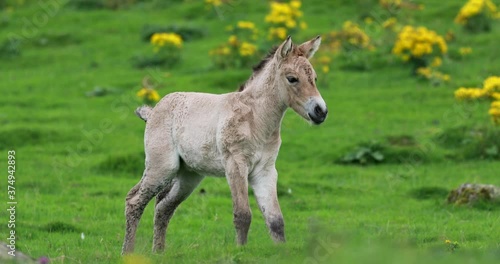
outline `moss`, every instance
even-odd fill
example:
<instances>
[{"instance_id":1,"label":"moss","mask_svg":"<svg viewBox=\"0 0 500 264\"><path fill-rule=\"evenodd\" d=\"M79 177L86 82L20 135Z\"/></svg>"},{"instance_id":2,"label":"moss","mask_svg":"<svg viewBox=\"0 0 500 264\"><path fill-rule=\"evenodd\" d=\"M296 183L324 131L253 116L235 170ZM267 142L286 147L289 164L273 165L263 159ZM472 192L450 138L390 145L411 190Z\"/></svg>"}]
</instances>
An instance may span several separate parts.
<instances>
[{"instance_id":1,"label":"moss","mask_svg":"<svg viewBox=\"0 0 500 264\"><path fill-rule=\"evenodd\" d=\"M448 203L458 205L470 205L482 209L488 209L499 208L500 204L500 187L492 185L480 184L470 184L466 183L461 185L460 187L454 190L450 191L447 199Z\"/></svg>"}]
</instances>

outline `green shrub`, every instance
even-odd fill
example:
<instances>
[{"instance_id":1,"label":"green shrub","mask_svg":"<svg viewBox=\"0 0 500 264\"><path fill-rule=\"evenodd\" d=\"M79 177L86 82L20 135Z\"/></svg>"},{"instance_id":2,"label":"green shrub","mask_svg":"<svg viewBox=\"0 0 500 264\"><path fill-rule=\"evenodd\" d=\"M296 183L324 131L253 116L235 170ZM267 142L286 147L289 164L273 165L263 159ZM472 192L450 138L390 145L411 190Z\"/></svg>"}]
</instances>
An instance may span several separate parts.
<instances>
[{"instance_id":1,"label":"green shrub","mask_svg":"<svg viewBox=\"0 0 500 264\"><path fill-rule=\"evenodd\" d=\"M441 146L455 151L455 157L459 159L491 159L500 160L500 129L498 128L488 126L478 127L459 126L457 127L447 129L434 138L435 142Z\"/></svg>"},{"instance_id":2,"label":"green shrub","mask_svg":"<svg viewBox=\"0 0 500 264\"><path fill-rule=\"evenodd\" d=\"M21 44L21 40L17 39L9 39L11 40L6 40L1 43L0 46L0 58L8 58L17 57L22 54L20 48Z\"/></svg>"},{"instance_id":3,"label":"green shrub","mask_svg":"<svg viewBox=\"0 0 500 264\"><path fill-rule=\"evenodd\" d=\"M134 4L141 2L146 2L143 0L70 0L67 5L76 9L86 10L99 9L115 9L113 10L119 9L126 8Z\"/></svg>"},{"instance_id":4,"label":"green shrub","mask_svg":"<svg viewBox=\"0 0 500 264\"><path fill-rule=\"evenodd\" d=\"M156 33L165 33L170 32L175 33L181 36L184 41L189 41L201 38L206 35L206 30L195 27L190 26L172 25L163 25L147 24L143 26L141 33L141 39L146 42L149 42L152 36Z\"/></svg>"},{"instance_id":5,"label":"green shrub","mask_svg":"<svg viewBox=\"0 0 500 264\"><path fill-rule=\"evenodd\" d=\"M346 164L357 164L361 165L385 163L397 164L406 163L412 164L426 162L438 158L433 152L433 148L431 148L418 144L414 138L406 135L400 136L390 136L382 143L377 141L367 142L363 142L355 146L339 159L340 162Z\"/></svg>"}]
</instances>

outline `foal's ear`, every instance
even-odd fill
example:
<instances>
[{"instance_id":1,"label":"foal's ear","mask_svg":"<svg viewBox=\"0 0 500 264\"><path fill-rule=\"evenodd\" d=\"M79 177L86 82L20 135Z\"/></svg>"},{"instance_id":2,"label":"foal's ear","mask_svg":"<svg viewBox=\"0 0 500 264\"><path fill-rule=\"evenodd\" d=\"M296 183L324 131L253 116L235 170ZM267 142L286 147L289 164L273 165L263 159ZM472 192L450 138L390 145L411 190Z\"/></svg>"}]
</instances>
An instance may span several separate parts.
<instances>
[{"instance_id":1,"label":"foal's ear","mask_svg":"<svg viewBox=\"0 0 500 264\"><path fill-rule=\"evenodd\" d=\"M287 38L280 47L279 54L282 57L280 58L284 58L288 56L291 52L293 47L292 43L291 36L288 36Z\"/></svg>"},{"instance_id":2,"label":"foal's ear","mask_svg":"<svg viewBox=\"0 0 500 264\"><path fill-rule=\"evenodd\" d=\"M319 35L313 39L306 42L305 42L298 47L305 55L308 59L312 58L315 53L318 49L321 43L321 36Z\"/></svg>"}]
</instances>

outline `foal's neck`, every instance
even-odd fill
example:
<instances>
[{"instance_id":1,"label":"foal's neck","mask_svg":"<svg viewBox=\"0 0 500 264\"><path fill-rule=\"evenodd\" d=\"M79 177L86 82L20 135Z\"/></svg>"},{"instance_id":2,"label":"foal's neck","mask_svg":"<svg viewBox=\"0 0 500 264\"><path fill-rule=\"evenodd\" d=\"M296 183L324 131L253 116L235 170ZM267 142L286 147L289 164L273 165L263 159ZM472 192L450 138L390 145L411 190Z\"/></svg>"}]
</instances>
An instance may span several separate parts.
<instances>
[{"instance_id":1,"label":"foal's neck","mask_svg":"<svg viewBox=\"0 0 500 264\"><path fill-rule=\"evenodd\" d=\"M247 82L246 87L242 92L242 98L250 104L254 112L254 121L264 137L268 137L278 132L285 112L287 108L287 106L279 91L277 85L275 65L271 64L265 67L257 76L253 76L253 78Z\"/></svg>"}]
</instances>

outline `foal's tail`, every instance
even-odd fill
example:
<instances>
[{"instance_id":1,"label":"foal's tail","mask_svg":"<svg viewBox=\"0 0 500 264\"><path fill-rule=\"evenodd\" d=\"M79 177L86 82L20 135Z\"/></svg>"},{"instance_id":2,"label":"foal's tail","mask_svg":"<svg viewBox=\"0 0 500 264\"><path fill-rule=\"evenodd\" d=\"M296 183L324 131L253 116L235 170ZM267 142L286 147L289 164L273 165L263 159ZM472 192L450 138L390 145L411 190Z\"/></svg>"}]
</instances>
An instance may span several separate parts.
<instances>
[{"instance_id":1,"label":"foal's tail","mask_svg":"<svg viewBox=\"0 0 500 264\"><path fill-rule=\"evenodd\" d=\"M146 122L150 115L152 111L152 108L149 106L144 105L144 106L139 107L135 110L135 114L140 118Z\"/></svg>"}]
</instances>

